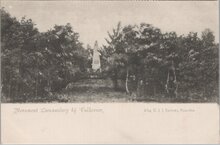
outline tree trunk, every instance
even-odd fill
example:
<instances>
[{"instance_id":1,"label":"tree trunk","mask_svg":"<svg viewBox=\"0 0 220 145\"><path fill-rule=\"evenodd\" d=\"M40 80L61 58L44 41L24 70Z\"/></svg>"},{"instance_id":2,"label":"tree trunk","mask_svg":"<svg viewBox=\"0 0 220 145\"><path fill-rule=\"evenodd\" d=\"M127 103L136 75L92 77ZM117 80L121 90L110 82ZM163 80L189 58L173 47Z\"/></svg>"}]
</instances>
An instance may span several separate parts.
<instances>
[{"instance_id":1,"label":"tree trunk","mask_svg":"<svg viewBox=\"0 0 220 145\"><path fill-rule=\"evenodd\" d=\"M157 87L155 82L154 81L153 90L153 96L157 95L156 94L156 87Z\"/></svg>"},{"instance_id":2,"label":"tree trunk","mask_svg":"<svg viewBox=\"0 0 220 145\"><path fill-rule=\"evenodd\" d=\"M22 66L23 68L22 64L23 66L22 62L23 64L23 59L22 52L23 54L22 49L21 47L20 50L20 59L19 68L19 72L22 80L23 78L23 71ZM20 85L21 91L22 96L23 94L23 82L21 82ZM19 79L19 81L20 81L20 80Z\"/></svg>"},{"instance_id":3,"label":"tree trunk","mask_svg":"<svg viewBox=\"0 0 220 145\"><path fill-rule=\"evenodd\" d=\"M117 78L113 78L113 82L114 90L118 90L118 82Z\"/></svg>"},{"instance_id":4,"label":"tree trunk","mask_svg":"<svg viewBox=\"0 0 220 145\"><path fill-rule=\"evenodd\" d=\"M137 97L141 97L141 84L140 86L141 81L142 77L141 79L141 73L140 68L139 66L136 70L136 76L135 74L136 78L136 81L135 79L136 85L136 93Z\"/></svg>"},{"instance_id":5,"label":"tree trunk","mask_svg":"<svg viewBox=\"0 0 220 145\"><path fill-rule=\"evenodd\" d=\"M116 68L114 71L114 74L112 78L114 87L114 90L118 90L118 76Z\"/></svg>"},{"instance_id":6,"label":"tree trunk","mask_svg":"<svg viewBox=\"0 0 220 145\"><path fill-rule=\"evenodd\" d=\"M10 71L9 82L9 87L8 91L9 89L8 93L8 97L11 98L12 98L11 93L11 83L12 85L11 80L12 80L11 76L11 72Z\"/></svg>"},{"instance_id":7,"label":"tree trunk","mask_svg":"<svg viewBox=\"0 0 220 145\"><path fill-rule=\"evenodd\" d=\"M129 73L129 70L127 68L126 75L126 84L125 82L126 92L127 94L131 94L130 93L128 86Z\"/></svg>"},{"instance_id":8,"label":"tree trunk","mask_svg":"<svg viewBox=\"0 0 220 145\"><path fill-rule=\"evenodd\" d=\"M171 66L168 70L167 81L166 87L167 93L169 97L177 97L177 87L176 78L176 74L175 69L174 62L172 59Z\"/></svg>"},{"instance_id":9,"label":"tree trunk","mask_svg":"<svg viewBox=\"0 0 220 145\"><path fill-rule=\"evenodd\" d=\"M38 57L37 60L37 67L36 71L37 73L37 77L35 83L36 83L35 90L35 97L39 96L38 95L38 80L39 76L38 69Z\"/></svg>"},{"instance_id":10,"label":"tree trunk","mask_svg":"<svg viewBox=\"0 0 220 145\"><path fill-rule=\"evenodd\" d=\"M48 69L48 75L47 73L48 77L47 83L48 89L49 94L51 91L51 84L50 71L49 70L51 69Z\"/></svg>"}]
</instances>

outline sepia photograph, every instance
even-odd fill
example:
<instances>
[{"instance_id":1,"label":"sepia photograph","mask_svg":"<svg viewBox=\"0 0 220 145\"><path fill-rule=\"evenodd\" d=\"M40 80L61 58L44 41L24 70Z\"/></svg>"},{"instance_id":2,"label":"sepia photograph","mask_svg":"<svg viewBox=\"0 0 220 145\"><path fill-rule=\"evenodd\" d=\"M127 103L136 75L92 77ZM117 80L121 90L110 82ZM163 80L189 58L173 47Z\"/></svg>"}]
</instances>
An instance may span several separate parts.
<instances>
[{"instance_id":1,"label":"sepia photograph","mask_svg":"<svg viewBox=\"0 0 220 145\"><path fill-rule=\"evenodd\" d=\"M1 20L0 24L1 28L1 124L1 143L6 144L122 144L215 144L220 143L219 134L219 1L143 1L97 0L93 1L87 0L1 0Z\"/></svg>"},{"instance_id":2,"label":"sepia photograph","mask_svg":"<svg viewBox=\"0 0 220 145\"><path fill-rule=\"evenodd\" d=\"M91 102L180 102L218 102L218 85L219 63L218 48L219 44L218 23L218 6L217 1L211 2L206 1L180 2L135 2L105 1L101 2L67 1L2 1L1 14L1 75L2 103L9 103L68 102L74 103Z\"/></svg>"}]
</instances>

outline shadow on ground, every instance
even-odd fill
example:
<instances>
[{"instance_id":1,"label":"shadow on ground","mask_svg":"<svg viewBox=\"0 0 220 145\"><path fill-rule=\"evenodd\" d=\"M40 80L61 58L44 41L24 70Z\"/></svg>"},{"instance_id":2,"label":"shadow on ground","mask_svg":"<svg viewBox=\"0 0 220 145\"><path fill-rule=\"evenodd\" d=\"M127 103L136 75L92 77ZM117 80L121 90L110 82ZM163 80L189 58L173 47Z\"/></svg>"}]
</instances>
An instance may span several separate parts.
<instances>
[{"instance_id":1,"label":"shadow on ground","mask_svg":"<svg viewBox=\"0 0 220 145\"><path fill-rule=\"evenodd\" d=\"M106 80L100 79L88 79L86 80L82 80L78 82L74 83L71 83L59 94L58 95L61 101L61 102L82 103L87 103L92 102L97 103L124 102L147 102L168 103L197 103L212 102L216 102L216 100L207 100L199 98L195 98L185 97L180 95L178 98L174 98L166 97L162 94L156 96L138 97L134 94L129 95L124 92L126 91L115 91L113 88L111 80L107 79Z\"/></svg>"}]
</instances>

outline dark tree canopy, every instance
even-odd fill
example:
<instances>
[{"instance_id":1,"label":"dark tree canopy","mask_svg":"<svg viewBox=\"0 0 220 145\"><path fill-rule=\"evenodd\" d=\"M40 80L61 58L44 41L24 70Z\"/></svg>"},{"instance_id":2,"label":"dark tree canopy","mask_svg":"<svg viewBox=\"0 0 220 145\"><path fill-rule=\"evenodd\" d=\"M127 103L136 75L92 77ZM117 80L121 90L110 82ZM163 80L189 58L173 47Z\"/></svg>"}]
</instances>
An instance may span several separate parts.
<instances>
[{"instance_id":1,"label":"dark tree canopy","mask_svg":"<svg viewBox=\"0 0 220 145\"><path fill-rule=\"evenodd\" d=\"M55 25L53 29L46 31L48 32L41 33L36 29L34 24L31 19L26 19L24 16L20 21L10 16L10 14L3 9L1 9L1 27L2 37L1 41L2 47L1 51L2 75L2 91L5 98L13 100L18 100L24 98L28 99L29 98L47 97L60 90L66 87L69 82L78 80L86 71L89 52L83 48L82 43L78 40L79 34L75 32L70 24L62 25Z\"/></svg>"},{"instance_id":2,"label":"dark tree canopy","mask_svg":"<svg viewBox=\"0 0 220 145\"><path fill-rule=\"evenodd\" d=\"M101 56L102 77L111 79L114 87L115 91L123 91L130 95L134 95L138 97L166 97L168 90L174 90L168 96L173 94L175 97L193 99L200 98L204 99L217 98L218 94L219 62L218 50L219 45L215 43L215 37L213 33L210 29L205 29L201 34L200 38L196 32L189 32L188 35L182 35L178 36L175 32L167 32L163 33L160 29L150 24L144 23L137 25L129 25L123 26L119 23L112 31L108 32L108 38L106 38L107 45L102 46L100 50ZM88 78L91 72L91 65L93 53L93 48L89 45L85 49L79 39L80 34L74 31L73 27L68 23L65 25L56 25L51 29L45 32L39 32L32 20L24 17L20 20L13 17L6 11L2 7L1 12L1 64L2 92L3 98L10 102L22 100L49 99L55 96L55 94L64 89L69 84L84 78Z\"/></svg>"}]
</instances>

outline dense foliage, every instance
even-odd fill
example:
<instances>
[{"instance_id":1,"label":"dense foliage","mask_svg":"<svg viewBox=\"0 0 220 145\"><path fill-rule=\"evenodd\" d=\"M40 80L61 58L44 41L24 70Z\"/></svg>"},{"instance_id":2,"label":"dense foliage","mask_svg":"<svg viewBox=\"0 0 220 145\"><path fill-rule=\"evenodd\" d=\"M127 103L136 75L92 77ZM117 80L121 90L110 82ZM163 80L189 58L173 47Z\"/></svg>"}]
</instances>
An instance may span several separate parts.
<instances>
[{"instance_id":1,"label":"dense foliage","mask_svg":"<svg viewBox=\"0 0 220 145\"><path fill-rule=\"evenodd\" d=\"M197 33L191 32L186 36L183 35L179 36L174 32L162 33L160 29L148 24L143 23L139 25L130 25L122 27L119 23L116 29L113 29L112 33L108 33L109 37L107 40L108 45L104 46L101 51L103 63L108 64L103 66L103 70L110 73L116 89L121 87L125 89L127 93L131 94L132 92L141 97L154 96L166 96L166 86L170 75L170 71L172 71L175 78L177 97L188 97L191 99L201 98L206 100L208 98L217 98L218 94L218 45L214 41L214 36L211 30L207 29L202 32L201 38L198 37ZM118 80L124 80L124 86L118 86Z\"/></svg>"},{"instance_id":2,"label":"dense foliage","mask_svg":"<svg viewBox=\"0 0 220 145\"><path fill-rule=\"evenodd\" d=\"M89 54L82 46L78 39L79 37L78 33L74 32L70 24L63 26L59 26L55 25L54 28L44 33L40 33L35 27L31 19L22 18L19 22L16 18L12 18L3 8L1 11L1 65L2 91L3 97L12 101L27 100L31 100L44 97L52 97L53 93L65 88L68 83L79 79L82 74L86 72L87 64L87 58Z\"/></svg>"},{"instance_id":3,"label":"dense foliage","mask_svg":"<svg viewBox=\"0 0 220 145\"><path fill-rule=\"evenodd\" d=\"M215 43L215 38L211 30L205 28L200 38L197 33L191 32L185 36L183 35L179 36L174 32L169 32L163 33L160 29L148 24L142 23L139 25L131 25L123 26L119 23L113 31L108 33L109 38L106 40L107 44L100 49L101 57L102 76L106 78L111 78L115 91L123 91L130 95L133 95L140 98L157 97L170 97L168 93L170 77L175 85L175 97L179 98L207 100L216 99L218 95L218 81L219 77L218 66L218 44ZM56 25L51 29L46 32L39 32L32 20L23 17L20 21L10 16L10 14L1 8L1 72L2 96L7 102L32 101L39 99L44 99L53 100L58 98L50 99L58 92L65 88L69 84L77 81L83 78L89 78L89 73L91 73L91 66L93 49L89 46L85 49L79 39L79 34L75 32L70 24L62 25Z\"/></svg>"}]
</instances>

